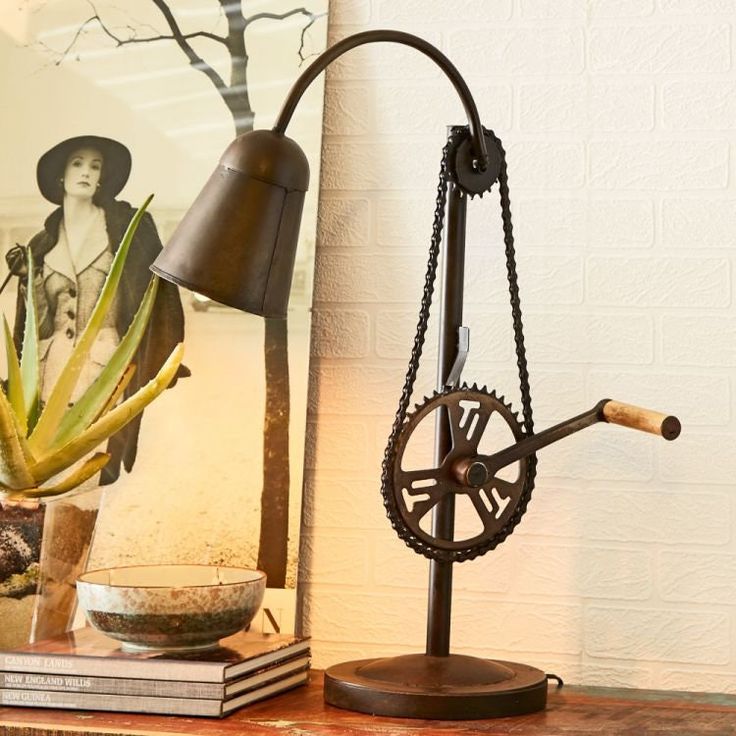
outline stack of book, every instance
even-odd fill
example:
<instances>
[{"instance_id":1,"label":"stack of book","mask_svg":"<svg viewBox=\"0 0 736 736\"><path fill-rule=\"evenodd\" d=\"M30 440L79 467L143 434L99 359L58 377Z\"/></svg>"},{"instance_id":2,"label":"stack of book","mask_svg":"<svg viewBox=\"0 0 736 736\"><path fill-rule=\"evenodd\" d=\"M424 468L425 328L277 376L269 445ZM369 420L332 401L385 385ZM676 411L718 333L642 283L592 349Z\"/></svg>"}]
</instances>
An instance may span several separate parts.
<instances>
[{"instance_id":1,"label":"stack of book","mask_svg":"<svg viewBox=\"0 0 736 736\"><path fill-rule=\"evenodd\" d=\"M83 628L55 638L0 653L0 705L15 706L222 717L239 708L307 683L310 653L309 640L289 635L242 632L221 640L219 648L187 653L137 652L123 651L119 643L90 628Z\"/></svg>"}]
</instances>

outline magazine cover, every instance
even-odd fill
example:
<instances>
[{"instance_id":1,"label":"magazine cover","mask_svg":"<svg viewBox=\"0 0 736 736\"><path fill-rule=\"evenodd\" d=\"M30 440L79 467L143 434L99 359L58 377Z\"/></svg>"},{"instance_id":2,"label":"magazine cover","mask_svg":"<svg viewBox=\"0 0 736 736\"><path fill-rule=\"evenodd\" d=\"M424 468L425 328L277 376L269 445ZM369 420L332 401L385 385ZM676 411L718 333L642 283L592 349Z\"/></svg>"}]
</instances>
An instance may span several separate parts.
<instances>
[{"instance_id":1,"label":"magazine cover","mask_svg":"<svg viewBox=\"0 0 736 736\"><path fill-rule=\"evenodd\" d=\"M149 281L148 267L236 134L271 126L293 81L326 44L328 0L311 0L301 6L288 0L126 0L24 0L0 8L0 88L5 112L0 123L3 169L0 180L0 303L15 344L22 344L26 292L30 281L28 253L33 254L33 291L37 303L41 400L47 397L89 317L122 236L135 211L151 193L155 196L135 237L112 314L101 329L72 399L92 384L124 335ZM158 330L156 340L143 341L135 359L138 381L156 373L164 347L184 339L186 353L174 384L133 423L108 440L109 463L71 496L38 504L4 505L0 512L0 648L50 636L71 628L75 615L73 579L83 570L131 564L181 562L241 565L266 570L270 587L256 629L284 632L293 631L308 373L311 291L319 170L323 78L318 79L303 98L288 132L308 154L312 182L305 205L288 321L265 320L230 309L168 284L157 295L151 323Z\"/></svg>"}]
</instances>

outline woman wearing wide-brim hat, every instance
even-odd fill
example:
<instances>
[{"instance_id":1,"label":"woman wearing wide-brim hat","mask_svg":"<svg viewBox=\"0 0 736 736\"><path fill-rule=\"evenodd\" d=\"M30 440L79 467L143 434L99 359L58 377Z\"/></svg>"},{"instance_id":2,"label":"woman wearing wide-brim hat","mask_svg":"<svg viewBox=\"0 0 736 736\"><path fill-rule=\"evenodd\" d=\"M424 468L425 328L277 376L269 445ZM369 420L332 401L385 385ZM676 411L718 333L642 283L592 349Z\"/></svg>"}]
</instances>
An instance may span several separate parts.
<instances>
[{"instance_id":1,"label":"woman wearing wide-brim hat","mask_svg":"<svg viewBox=\"0 0 736 736\"><path fill-rule=\"evenodd\" d=\"M112 139L93 135L84 135L63 140L42 155L37 164L37 182L42 195L58 207L47 217L43 229L27 244L33 255L34 269L33 282L39 318L42 400L47 397L87 322L101 290L115 253L135 210L129 203L116 199L128 180L131 168L131 154L124 145ZM149 267L162 248L152 217L146 212L139 226L129 252L114 305L93 347L72 399L76 399L92 383L109 359L133 318L150 279ZM136 372L126 391L129 396L154 376L176 344L182 341L184 329L183 313L178 291L174 285L161 281L149 325L135 356ZM141 415L109 440L108 450L112 455L101 476L101 484L113 482L119 475L121 461L129 471L134 463ZM25 292L28 280L25 249L19 246L10 250L6 257L10 271L20 278L14 333L15 344L21 345L25 316ZM189 374L186 369L180 369L180 376Z\"/></svg>"}]
</instances>

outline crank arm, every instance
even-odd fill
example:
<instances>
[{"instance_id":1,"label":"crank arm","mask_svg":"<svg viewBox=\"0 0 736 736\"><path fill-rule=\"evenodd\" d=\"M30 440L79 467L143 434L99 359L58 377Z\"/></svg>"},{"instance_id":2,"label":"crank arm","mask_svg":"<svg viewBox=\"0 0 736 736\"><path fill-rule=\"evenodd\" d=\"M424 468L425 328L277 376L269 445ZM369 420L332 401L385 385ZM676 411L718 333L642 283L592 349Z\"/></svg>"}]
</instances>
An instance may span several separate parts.
<instances>
[{"instance_id":1,"label":"crank arm","mask_svg":"<svg viewBox=\"0 0 736 736\"><path fill-rule=\"evenodd\" d=\"M530 455L545 447L581 430L599 422L613 423L659 435L668 440L675 440L679 435L682 427L677 417L604 398L590 410L526 438L492 455L482 455L458 461L455 466L455 475L464 485L475 487L483 485L501 469Z\"/></svg>"}]
</instances>

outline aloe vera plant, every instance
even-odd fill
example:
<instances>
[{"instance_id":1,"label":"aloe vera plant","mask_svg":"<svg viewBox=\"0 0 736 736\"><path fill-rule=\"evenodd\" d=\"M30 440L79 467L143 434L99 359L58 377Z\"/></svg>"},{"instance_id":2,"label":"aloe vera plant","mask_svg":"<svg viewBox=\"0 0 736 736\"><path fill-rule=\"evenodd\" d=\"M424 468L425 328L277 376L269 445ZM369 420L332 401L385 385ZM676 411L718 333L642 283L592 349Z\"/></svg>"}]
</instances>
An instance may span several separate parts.
<instances>
[{"instance_id":1,"label":"aloe vera plant","mask_svg":"<svg viewBox=\"0 0 736 736\"><path fill-rule=\"evenodd\" d=\"M54 496L69 492L101 470L109 459L108 453L92 451L135 417L171 383L182 359L183 344L177 345L154 378L125 400L118 402L135 369L131 362L147 326L156 296L158 279L153 275L133 320L104 369L73 405L69 403L91 348L112 305L129 249L137 228L150 201L150 196L132 218L113 260L111 267L90 319L43 406L41 402L37 318L32 287L27 288L26 316L20 359L6 320L4 326L8 376L4 391L0 389L0 499L16 501ZM28 273L33 274L32 253L28 250Z\"/></svg>"}]
</instances>

